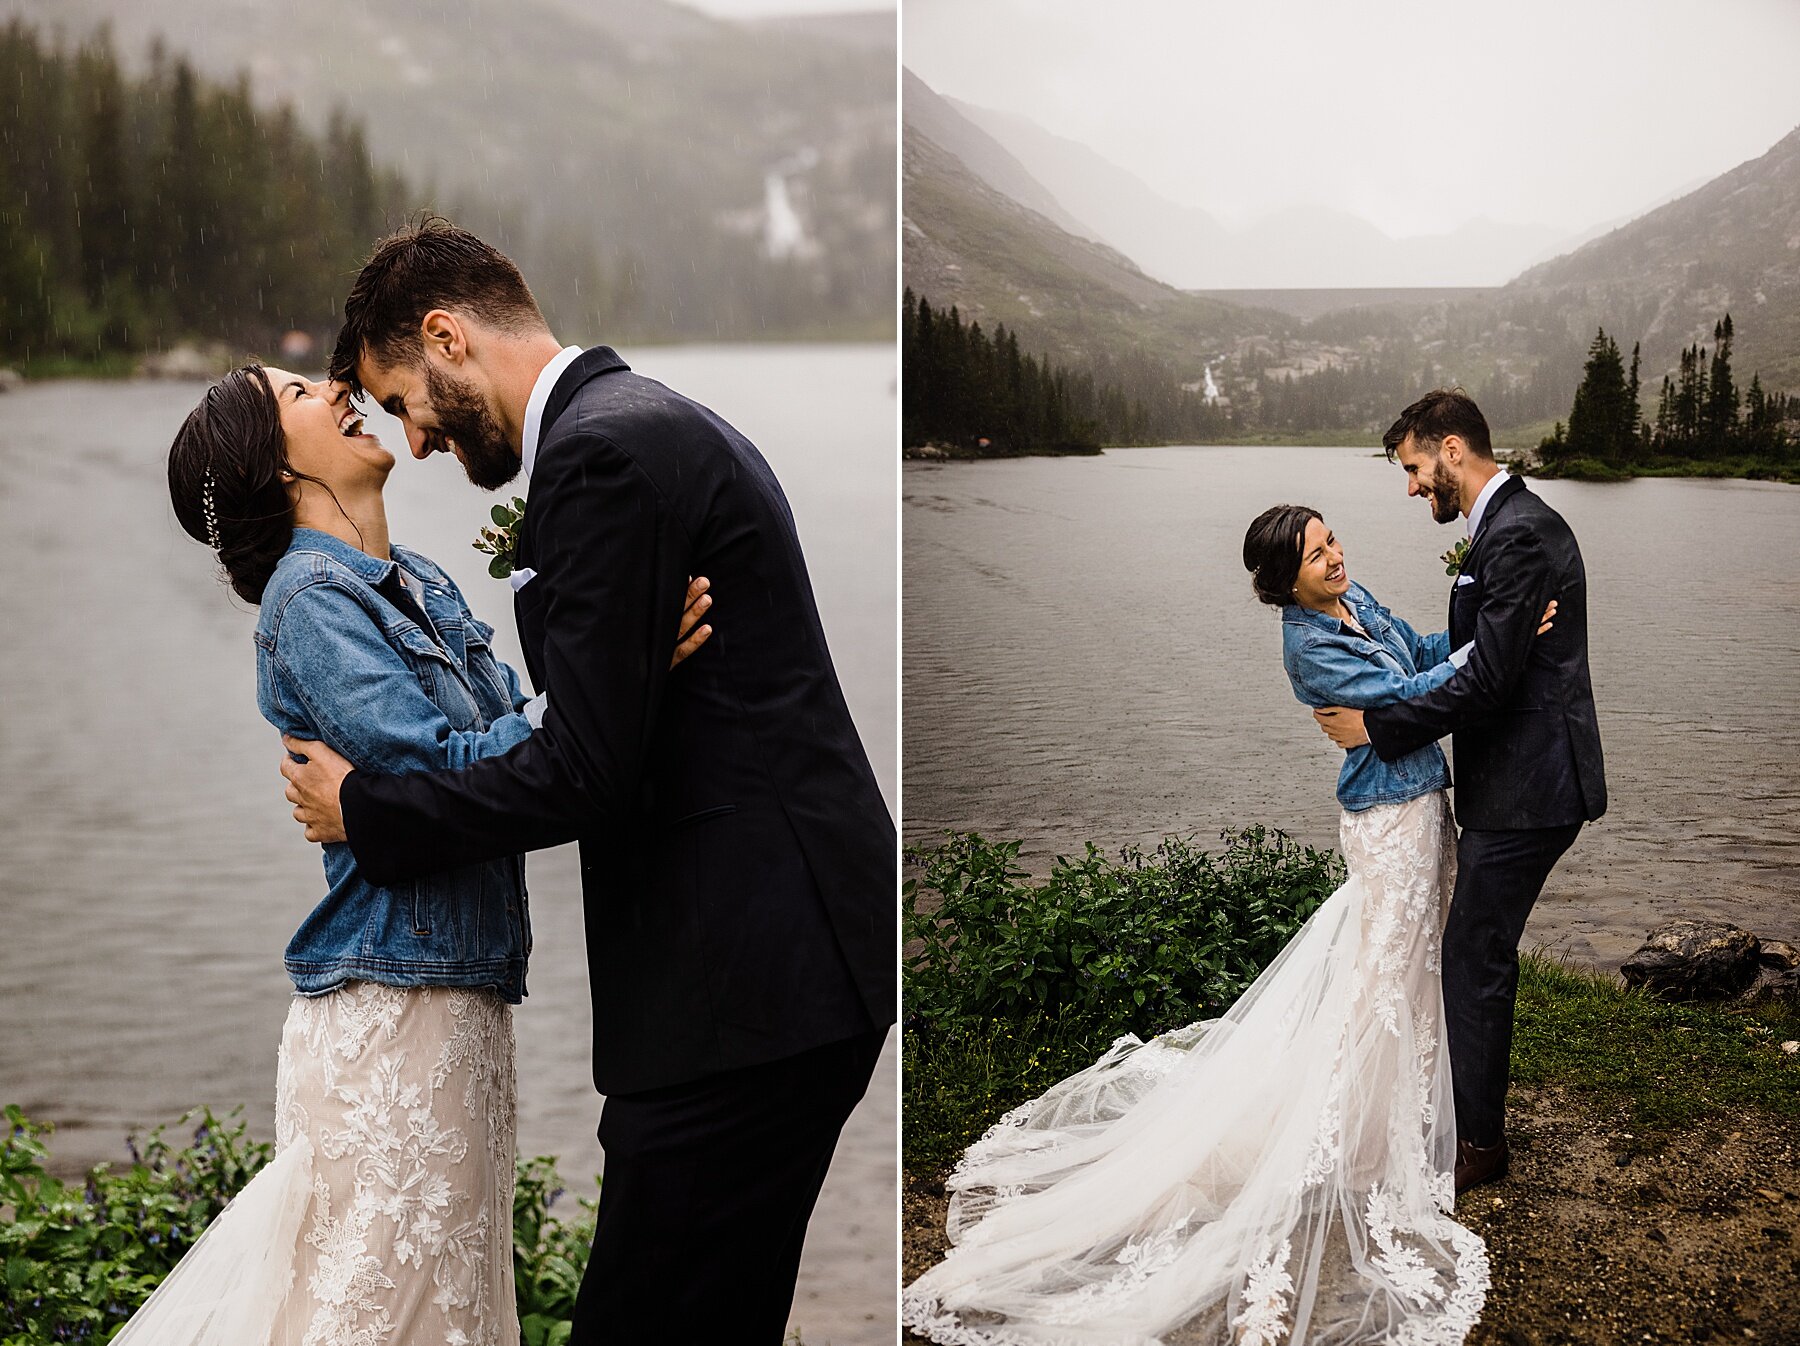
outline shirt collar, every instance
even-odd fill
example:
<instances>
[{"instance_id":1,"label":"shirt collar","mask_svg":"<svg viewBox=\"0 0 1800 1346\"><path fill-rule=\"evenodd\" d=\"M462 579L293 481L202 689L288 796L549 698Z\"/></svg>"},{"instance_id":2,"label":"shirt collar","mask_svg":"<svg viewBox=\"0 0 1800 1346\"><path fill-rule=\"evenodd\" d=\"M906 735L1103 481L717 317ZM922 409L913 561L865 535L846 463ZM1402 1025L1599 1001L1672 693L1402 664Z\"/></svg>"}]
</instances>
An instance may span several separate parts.
<instances>
[{"instance_id":1,"label":"shirt collar","mask_svg":"<svg viewBox=\"0 0 1800 1346\"><path fill-rule=\"evenodd\" d=\"M1484 514L1494 495L1507 478L1508 474L1503 468L1491 478L1478 495L1469 513L1467 525L1467 536L1472 539L1477 533Z\"/></svg>"},{"instance_id":2,"label":"shirt collar","mask_svg":"<svg viewBox=\"0 0 1800 1346\"><path fill-rule=\"evenodd\" d=\"M533 470L541 434L543 414L551 393L561 375L573 361L583 353L583 348L577 345L568 345L550 360L539 374L527 403L522 435L521 459L524 472L529 477Z\"/></svg>"}]
</instances>

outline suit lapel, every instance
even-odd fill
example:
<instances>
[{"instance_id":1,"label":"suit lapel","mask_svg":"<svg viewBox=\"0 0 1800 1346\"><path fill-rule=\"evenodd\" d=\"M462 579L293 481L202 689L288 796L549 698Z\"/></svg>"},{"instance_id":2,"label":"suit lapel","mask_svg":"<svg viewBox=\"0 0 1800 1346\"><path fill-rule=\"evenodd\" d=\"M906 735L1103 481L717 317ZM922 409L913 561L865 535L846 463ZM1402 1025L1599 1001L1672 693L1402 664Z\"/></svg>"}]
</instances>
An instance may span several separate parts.
<instances>
[{"instance_id":1,"label":"suit lapel","mask_svg":"<svg viewBox=\"0 0 1800 1346\"><path fill-rule=\"evenodd\" d=\"M1477 562L1483 542L1500 510L1525 488L1524 479L1510 475L1495 491L1482 515L1480 526L1473 537L1460 569L1459 576L1470 576L1475 584L1463 586L1453 583L1449 603L1449 617L1448 624L1454 644L1459 645L1472 638L1474 632L1458 623L1457 600L1459 588L1480 587Z\"/></svg>"},{"instance_id":2,"label":"suit lapel","mask_svg":"<svg viewBox=\"0 0 1800 1346\"><path fill-rule=\"evenodd\" d=\"M630 368L611 347L597 346L583 352L559 375L545 404L539 432L539 450L584 384L601 375ZM529 677L535 689L542 691L543 605L541 592L532 595L533 586L543 581L535 579L514 591L515 622ZM535 569L535 544L532 502L536 495L528 491L525 510L518 524L515 569Z\"/></svg>"}]
</instances>

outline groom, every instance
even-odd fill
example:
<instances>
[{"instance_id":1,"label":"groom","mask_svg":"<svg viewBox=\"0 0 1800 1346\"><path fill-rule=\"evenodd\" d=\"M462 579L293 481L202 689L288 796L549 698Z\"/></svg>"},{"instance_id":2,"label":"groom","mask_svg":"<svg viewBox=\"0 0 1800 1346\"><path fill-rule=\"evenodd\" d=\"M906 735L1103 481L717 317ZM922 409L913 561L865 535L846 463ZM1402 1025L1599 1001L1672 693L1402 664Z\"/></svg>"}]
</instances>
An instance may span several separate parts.
<instances>
[{"instance_id":1,"label":"groom","mask_svg":"<svg viewBox=\"0 0 1800 1346\"><path fill-rule=\"evenodd\" d=\"M1370 743L1382 760L1395 760L1449 733L1453 735L1456 815L1461 828L1455 890L1443 937L1444 995L1458 1137L1455 1182L1457 1191L1504 1176L1510 1159L1503 1131L1520 941L1527 917L1556 861L1568 850L1584 822L1601 817L1607 802L1600 740L1588 665L1585 572L1576 539L1563 518L1494 461L1486 419L1462 391L1439 389L1408 407L1383 438L1385 450L1407 473L1408 495L1425 498L1439 524L1466 517L1468 545L1449 602L1450 646L1475 643L1464 669L1437 690L1367 712L1331 706L1314 715L1340 748ZM1559 605L1554 628L1534 639L1540 615L1553 597Z\"/></svg>"},{"instance_id":2,"label":"groom","mask_svg":"<svg viewBox=\"0 0 1800 1346\"><path fill-rule=\"evenodd\" d=\"M346 839L367 878L394 887L434 870L579 839L593 1023L593 1080L606 1099L599 1128L606 1166L593 1251L577 1302L572 1343L779 1342L784 1335L808 1220L845 1120L866 1089L893 1014L897 963L895 833L832 667L791 514L768 464L745 438L709 410L630 370L611 348L559 347L515 265L476 236L434 218L381 241L353 285L330 371L401 419L415 458L452 452L474 484L494 490L523 470L531 480L513 576L517 624L531 679L548 700L541 727L512 751L461 771L384 776L355 770L322 745L297 741L283 771L310 840ZM667 629L692 576L705 574L724 595L732 618L671 677Z\"/></svg>"}]
</instances>

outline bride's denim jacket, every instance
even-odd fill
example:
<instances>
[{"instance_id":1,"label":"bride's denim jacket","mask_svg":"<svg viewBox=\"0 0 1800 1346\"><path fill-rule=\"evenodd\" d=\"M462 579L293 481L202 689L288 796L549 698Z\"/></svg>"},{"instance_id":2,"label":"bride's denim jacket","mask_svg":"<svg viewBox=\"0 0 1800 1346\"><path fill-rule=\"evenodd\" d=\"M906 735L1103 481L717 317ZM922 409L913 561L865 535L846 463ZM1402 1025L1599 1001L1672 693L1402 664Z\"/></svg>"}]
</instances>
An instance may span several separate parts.
<instances>
[{"instance_id":1,"label":"bride's denim jacket","mask_svg":"<svg viewBox=\"0 0 1800 1346\"><path fill-rule=\"evenodd\" d=\"M1283 662L1298 700L1312 707L1333 705L1361 709L1391 704L1437 688L1457 672L1450 662L1448 632L1422 636L1353 581L1344 599L1368 636L1363 636L1341 621L1295 603L1283 607ZM1345 810L1360 811L1376 805L1402 802L1448 786L1451 778L1443 751L1434 743L1392 762L1383 762L1367 744L1347 751L1337 784L1337 797Z\"/></svg>"},{"instance_id":2,"label":"bride's denim jacket","mask_svg":"<svg viewBox=\"0 0 1800 1346\"><path fill-rule=\"evenodd\" d=\"M391 562L380 561L323 532L301 528L265 588L256 631L259 709L280 731L331 745L359 768L388 773L455 768L504 752L531 733L516 673L492 655L492 628L474 618L455 583L428 558L395 545ZM285 967L301 995L320 995L354 979L401 986L490 987L512 1004L522 1000L531 941L522 858L514 856L440 872L391 890L364 881L346 843L323 846L328 892L297 930L286 951ZM398 566L419 580L430 630L381 592L399 589Z\"/></svg>"}]
</instances>

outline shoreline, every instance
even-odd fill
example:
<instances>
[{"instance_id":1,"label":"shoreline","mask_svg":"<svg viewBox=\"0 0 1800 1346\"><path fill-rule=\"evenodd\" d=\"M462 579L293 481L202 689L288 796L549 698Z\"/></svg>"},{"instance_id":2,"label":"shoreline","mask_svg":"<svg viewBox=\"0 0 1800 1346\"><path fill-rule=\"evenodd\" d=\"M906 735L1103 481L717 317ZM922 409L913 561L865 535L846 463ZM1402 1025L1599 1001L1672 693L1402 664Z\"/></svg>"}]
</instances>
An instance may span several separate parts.
<instances>
[{"instance_id":1,"label":"shoreline","mask_svg":"<svg viewBox=\"0 0 1800 1346\"><path fill-rule=\"evenodd\" d=\"M1171 441L1143 444L1048 448L1003 452L987 452L937 444L903 446L902 461L943 464L1003 461L1045 458L1098 457L1110 452L1149 448L1340 448L1359 451L1365 446L1354 441L1358 432L1324 431L1285 435L1257 432L1217 440ZM1643 479L1728 480L1800 486L1800 466L1755 460L1682 460L1591 472L1580 470L1547 470L1524 466L1526 450L1521 447L1497 444L1496 460L1518 475L1544 480L1566 480L1594 484L1618 484ZM1369 456L1381 457L1380 448L1368 446Z\"/></svg>"}]
</instances>

